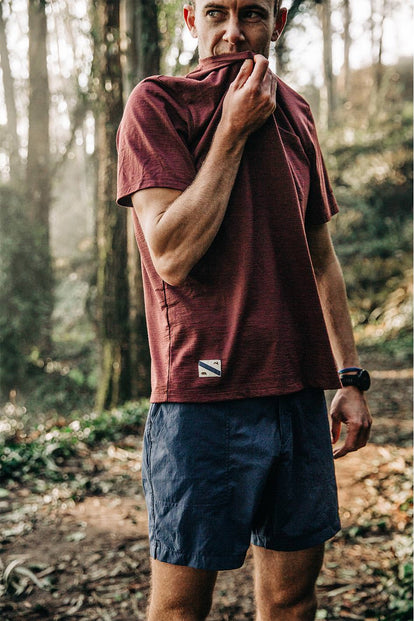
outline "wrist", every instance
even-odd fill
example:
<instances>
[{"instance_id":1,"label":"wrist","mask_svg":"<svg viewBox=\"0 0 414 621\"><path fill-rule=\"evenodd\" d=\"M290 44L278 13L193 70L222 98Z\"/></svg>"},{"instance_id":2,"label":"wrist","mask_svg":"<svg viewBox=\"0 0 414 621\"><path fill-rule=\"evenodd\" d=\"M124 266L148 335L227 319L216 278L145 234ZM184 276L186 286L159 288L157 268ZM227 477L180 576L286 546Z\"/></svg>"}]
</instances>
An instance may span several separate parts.
<instances>
[{"instance_id":1,"label":"wrist","mask_svg":"<svg viewBox=\"0 0 414 621\"><path fill-rule=\"evenodd\" d=\"M348 387L354 387L363 392L369 389L371 382L370 377L368 371L359 367L345 367L338 372L341 383L343 388Z\"/></svg>"},{"instance_id":2,"label":"wrist","mask_svg":"<svg viewBox=\"0 0 414 621\"><path fill-rule=\"evenodd\" d=\"M240 131L229 124L223 119L221 119L217 128L215 135L215 141L217 141L222 149L231 155L241 156L248 138L248 133L245 131Z\"/></svg>"}]
</instances>

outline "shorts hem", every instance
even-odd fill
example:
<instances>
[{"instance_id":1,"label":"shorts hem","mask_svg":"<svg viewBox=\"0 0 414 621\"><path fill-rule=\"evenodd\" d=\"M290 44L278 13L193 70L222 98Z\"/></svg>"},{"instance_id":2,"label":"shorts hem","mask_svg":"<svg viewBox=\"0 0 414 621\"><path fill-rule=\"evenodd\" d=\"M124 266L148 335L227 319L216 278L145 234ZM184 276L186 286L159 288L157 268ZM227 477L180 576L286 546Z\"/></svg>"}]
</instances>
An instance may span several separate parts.
<instances>
[{"instance_id":1,"label":"shorts hem","mask_svg":"<svg viewBox=\"0 0 414 621\"><path fill-rule=\"evenodd\" d=\"M224 557L218 556L213 556L202 554L185 554L179 551L169 549L159 541L154 541L150 543L150 556L155 560L173 565L184 566L210 571L217 571L232 570L240 568L244 563L246 553Z\"/></svg>"},{"instance_id":2,"label":"shorts hem","mask_svg":"<svg viewBox=\"0 0 414 621\"><path fill-rule=\"evenodd\" d=\"M267 537L252 535L251 540L252 545L275 551L296 551L308 549L323 543L336 535L341 529L340 523L337 523L334 527L330 526L316 533L299 537L281 537L275 542Z\"/></svg>"}]
</instances>

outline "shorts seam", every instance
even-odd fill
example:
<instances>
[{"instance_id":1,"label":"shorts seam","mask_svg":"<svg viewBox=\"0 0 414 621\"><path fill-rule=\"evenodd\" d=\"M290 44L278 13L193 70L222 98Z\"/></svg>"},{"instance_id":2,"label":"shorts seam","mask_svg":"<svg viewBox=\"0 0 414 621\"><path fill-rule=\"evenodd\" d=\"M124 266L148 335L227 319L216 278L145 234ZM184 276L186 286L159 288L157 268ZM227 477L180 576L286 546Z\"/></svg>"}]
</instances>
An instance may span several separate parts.
<instances>
[{"instance_id":1,"label":"shorts seam","mask_svg":"<svg viewBox=\"0 0 414 621\"><path fill-rule=\"evenodd\" d=\"M155 532L156 530L156 523L155 502L153 485L152 474L152 447L153 449L152 432L153 418L150 414L149 418L148 439L148 445L149 450L148 455L148 470L149 478L148 476L151 492L151 514L152 512L151 518Z\"/></svg>"}]
</instances>

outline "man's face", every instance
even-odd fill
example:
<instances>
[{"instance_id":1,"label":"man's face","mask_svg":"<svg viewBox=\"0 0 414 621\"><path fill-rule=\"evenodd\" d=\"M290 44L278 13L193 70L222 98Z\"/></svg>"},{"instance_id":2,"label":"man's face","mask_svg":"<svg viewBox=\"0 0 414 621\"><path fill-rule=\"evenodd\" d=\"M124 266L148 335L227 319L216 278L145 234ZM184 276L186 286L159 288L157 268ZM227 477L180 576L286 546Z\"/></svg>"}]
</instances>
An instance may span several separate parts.
<instances>
[{"instance_id":1,"label":"man's face","mask_svg":"<svg viewBox=\"0 0 414 621\"><path fill-rule=\"evenodd\" d=\"M274 5L274 0L196 0L196 5L184 5L184 18L192 36L198 39L199 55L200 59L223 54L246 51L251 51L268 57L271 40L275 42L280 35L286 22L287 10L282 8L275 16Z\"/></svg>"}]
</instances>

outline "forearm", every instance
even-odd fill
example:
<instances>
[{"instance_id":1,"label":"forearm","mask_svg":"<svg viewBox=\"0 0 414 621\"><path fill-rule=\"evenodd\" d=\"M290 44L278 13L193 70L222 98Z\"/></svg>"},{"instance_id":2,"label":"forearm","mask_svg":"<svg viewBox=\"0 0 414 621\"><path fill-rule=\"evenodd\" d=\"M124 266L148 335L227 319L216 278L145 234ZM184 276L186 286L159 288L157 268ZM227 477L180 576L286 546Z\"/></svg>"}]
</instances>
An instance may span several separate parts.
<instances>
[{"instance_id":1,"label":"forearm","mask_svg":"<svg viewBox=\"0 0 414 621\"><path fill-rule=\"evenodd\" d=\"M329 337L338 369L355 366L359 366L359 360L355 345L352 323L349 312L345 285L341 268L335 254L333 254L329 263L325 266L323 270L316 271L317 284Z\"/></svg>"},{"instance_id":2,"label":"forearm","mask_svg":"<svg viewBox=\"0 0 414 621\"><path fill-rule=\"evenodd\" d=\"M174 285L182 283L190 271L206 252L216 236L224 217L239 167L246 139L245 137L233 138L219 126L208 154L194 181L176 200L157 215L157 220L151 229L149 242L157 268L167 282Z\"/></svg>"}]
</instances>

